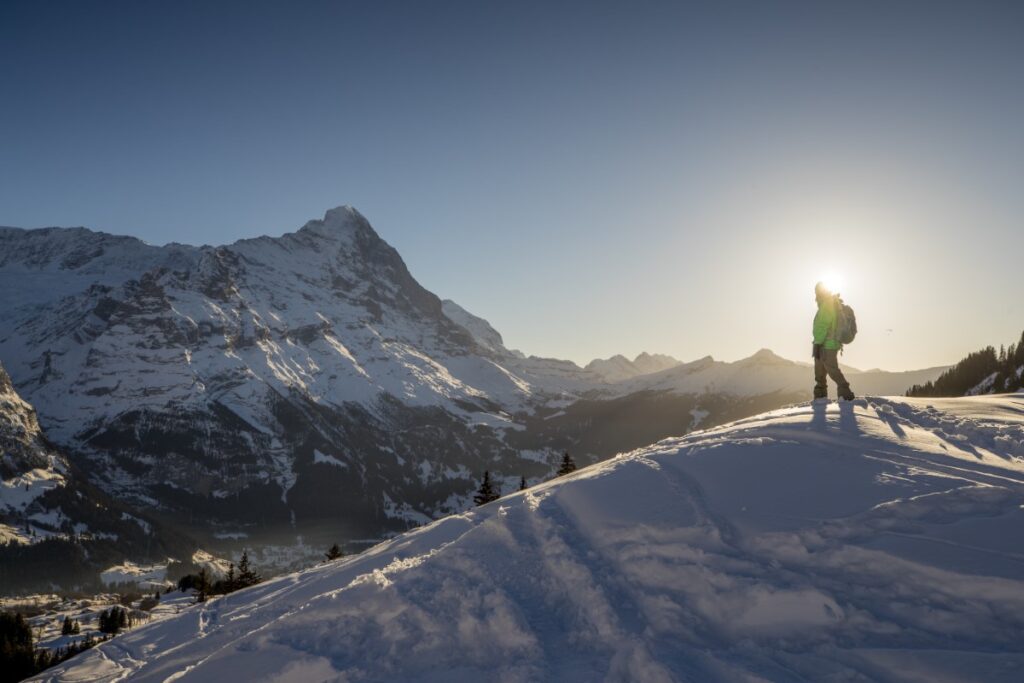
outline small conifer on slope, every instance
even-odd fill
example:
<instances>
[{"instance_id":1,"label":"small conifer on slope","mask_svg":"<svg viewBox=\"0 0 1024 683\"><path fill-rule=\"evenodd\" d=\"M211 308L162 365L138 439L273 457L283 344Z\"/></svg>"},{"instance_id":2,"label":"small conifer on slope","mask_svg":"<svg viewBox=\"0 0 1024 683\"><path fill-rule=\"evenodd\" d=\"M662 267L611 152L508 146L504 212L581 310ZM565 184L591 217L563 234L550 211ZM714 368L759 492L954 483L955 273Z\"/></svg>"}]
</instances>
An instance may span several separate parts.
<instances>
[{"instance_id":1,"label":"small conifer on slope","mask_svg":"<svg viewBox=\"0 0 1024 683\"><path fill-rule=\"evenodd\" d=\"M562 476L574 472L577 468L576 464L569 453L565 451L560 466L557 472L557 476Z\"/></svg>"},{"instance_id":2,"label":"small conifer on slope","mask_svg":"<svg viewBox=\"0 0 1024 683\"><path fill-rule=\"evenodd\" d=\"M475 504L478 506L486 504L500 498L500 492L494 484L491 478L489 471L485 471L483 479L480 486L473 499Z\"/></svg>"}]
</instances>

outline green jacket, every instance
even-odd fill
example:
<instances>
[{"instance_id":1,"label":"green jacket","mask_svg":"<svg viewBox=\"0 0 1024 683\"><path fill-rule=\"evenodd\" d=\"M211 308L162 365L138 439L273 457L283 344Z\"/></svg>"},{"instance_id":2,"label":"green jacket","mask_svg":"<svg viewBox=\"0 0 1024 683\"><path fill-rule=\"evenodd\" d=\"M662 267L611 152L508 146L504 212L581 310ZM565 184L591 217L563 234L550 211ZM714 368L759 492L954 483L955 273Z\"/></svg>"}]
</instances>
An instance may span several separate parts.
<instances>
[{"instance_id":1,"label":"green jacket","mask_svg":"<svg viewBox=\"0 0 1024 683\"><path fill-rule=\"evenodd\" d=\"M813 343L818 344L823 344L825 349L839 350L842 346L834 337L837 314L834 299L829 298L818 301L818 309L813 322Z\"/></svg>"}]
</instances>

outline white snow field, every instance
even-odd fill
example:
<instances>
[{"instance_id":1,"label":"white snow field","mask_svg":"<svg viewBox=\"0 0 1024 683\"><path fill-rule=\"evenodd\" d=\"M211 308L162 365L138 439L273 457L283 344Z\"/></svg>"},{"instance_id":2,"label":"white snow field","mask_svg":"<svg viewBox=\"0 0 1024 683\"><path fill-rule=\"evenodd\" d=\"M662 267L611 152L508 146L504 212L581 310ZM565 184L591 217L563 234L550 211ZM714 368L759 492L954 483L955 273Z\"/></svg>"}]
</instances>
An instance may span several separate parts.
<instances>
[{"instance_id":1,"label":"white snow field","mask_svg":"<svg viewBox=\"0 0 1024 683\"><path fill-rule=\"evenodd\" d=\"M126 633L47 672L40 678L59 681L727 681L1023 681L1024 677L1024 393L950 400L875 398L844 404L801 404L640 449L460 515L447 517L351 557L280 578L186 610L177 616Z\"/></svg>"}]
</instances>

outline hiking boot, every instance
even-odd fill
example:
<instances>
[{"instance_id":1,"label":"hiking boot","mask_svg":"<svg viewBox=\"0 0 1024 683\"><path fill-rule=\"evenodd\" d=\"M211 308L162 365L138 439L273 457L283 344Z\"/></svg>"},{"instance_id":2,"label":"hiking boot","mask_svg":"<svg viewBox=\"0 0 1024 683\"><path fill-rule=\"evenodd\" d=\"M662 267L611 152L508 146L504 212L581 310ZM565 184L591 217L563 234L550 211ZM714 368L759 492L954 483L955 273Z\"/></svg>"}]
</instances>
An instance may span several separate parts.
<instances>
[{"instance_id":1,"label":"hiking boot","mask_svg":"<svg viewBox=\"0 0 1024 683\"><path fill-rule=\"evenodd\" d=\"M848 401L853 401L855 398L855 396L851 389L847 387L845 390L840 392L839 397L841 400Z\"/></svg>"},{"instance_id":2,"label":"hiking boot","mask_svg":"<svg viewBox=\"0 0 1024 683\"><path fill-rule=\"evenodd\" d=\"M813 392L813 396L814 400L827 398L827 388L823 388L815 386Z\"/></svg>"}]
</instances>

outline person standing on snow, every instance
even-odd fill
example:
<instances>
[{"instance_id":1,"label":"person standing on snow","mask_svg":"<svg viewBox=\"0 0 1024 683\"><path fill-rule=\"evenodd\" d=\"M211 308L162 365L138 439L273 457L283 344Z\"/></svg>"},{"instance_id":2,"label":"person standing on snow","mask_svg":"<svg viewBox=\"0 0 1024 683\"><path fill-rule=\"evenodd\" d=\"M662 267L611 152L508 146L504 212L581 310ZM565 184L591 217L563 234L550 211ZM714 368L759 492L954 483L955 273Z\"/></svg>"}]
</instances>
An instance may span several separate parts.
<instances>
[{"instance_id":1,"label":"person standing on snow","mask_svg":"<svg viewBox=\"0 0 1024 683\"><path fill-rule=\"evenodd\" d=\"M815 296L818 308L813 323L813 340L812 355L814 359L814 373L815 377L814 398L827 398L827 376L836 382L839 398L846 400L854 400L854 395L839 366L838 355L842 345L835 337L837 317L837 306L835 297L821 281L815 285Z\"/></svg>"}]
</instances>

